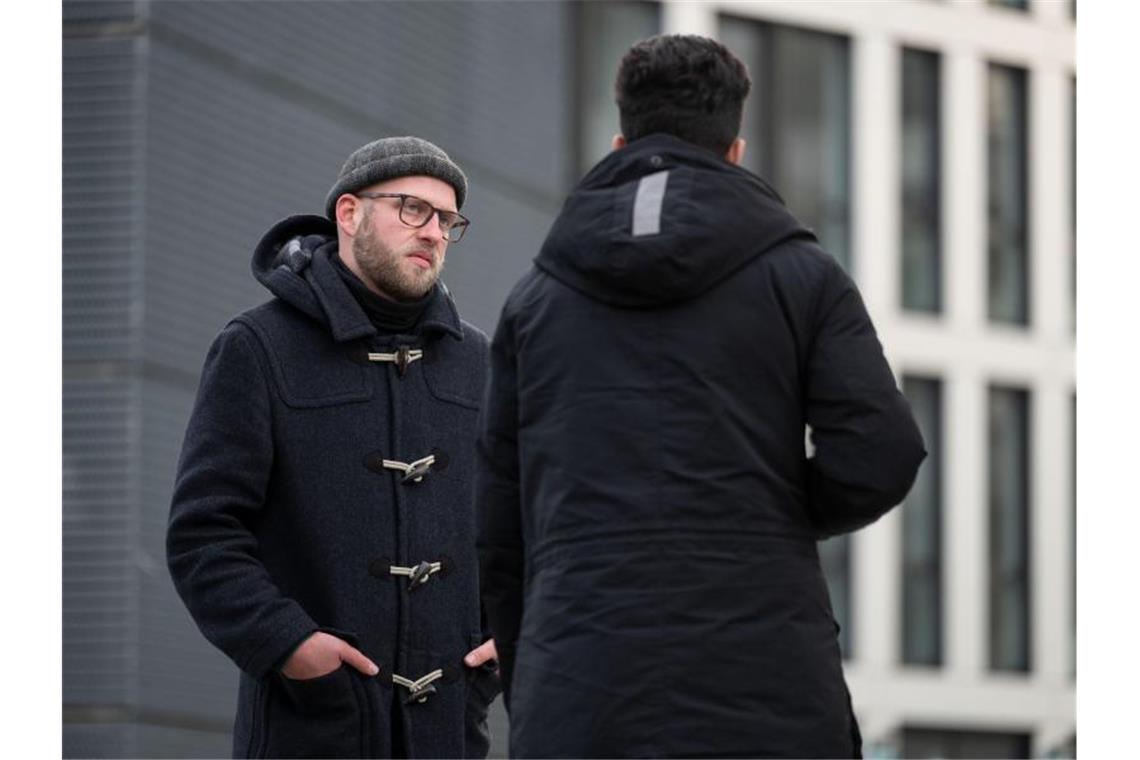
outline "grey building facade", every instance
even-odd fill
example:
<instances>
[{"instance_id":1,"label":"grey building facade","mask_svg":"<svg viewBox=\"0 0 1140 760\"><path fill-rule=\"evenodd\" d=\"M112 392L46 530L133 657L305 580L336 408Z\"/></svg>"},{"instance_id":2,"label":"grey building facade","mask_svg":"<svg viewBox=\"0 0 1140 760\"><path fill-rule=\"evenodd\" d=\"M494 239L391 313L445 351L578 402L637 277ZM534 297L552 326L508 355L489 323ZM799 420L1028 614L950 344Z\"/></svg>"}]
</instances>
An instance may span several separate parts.
<instances>
[{"instance_id":1,"label":"grey building facade","mask_svg":"<svg viewBox=\"0 0 1140 760\"><path fill-rule=\"evenodd\" d=\"M164 533L177 455L207 345L232 315L269 297L249 273L251 249L268 226L293 213L321 213L323 198L348 152L380 135L417 134L443 146L468 172L472 188L464 213L474 221L466 240L452 249L444 277L466 318L491 331L507 290L536 251L573 175L566 85L571 49L565 37L571 7L544 3L178 2L68 2L63 3L63 494L63 743L65 756L227 756L237 670L204 640L177 599L165 568Z\"/></svg>"}]
</instances>

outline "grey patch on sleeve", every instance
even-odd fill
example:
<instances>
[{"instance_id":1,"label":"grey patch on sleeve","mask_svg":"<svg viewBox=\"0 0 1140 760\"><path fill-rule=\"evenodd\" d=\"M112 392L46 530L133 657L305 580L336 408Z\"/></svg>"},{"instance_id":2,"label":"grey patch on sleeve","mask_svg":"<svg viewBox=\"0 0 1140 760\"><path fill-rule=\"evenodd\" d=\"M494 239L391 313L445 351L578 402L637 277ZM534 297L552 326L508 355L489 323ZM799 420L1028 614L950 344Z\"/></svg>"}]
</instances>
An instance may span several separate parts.
<instances>
[{"instance_id":1,"label":"grey patch on sleeve","mask_svg":"<svg viewBox=\"0 0 1140 760\"><path fill-rule=\"evenodd\" d=\"M656 235L660 232L661 211L669 172L666 170L645 176L641 179L637 188L633 212L632 229L632 236Z\"/></svg>"}]
</instances>

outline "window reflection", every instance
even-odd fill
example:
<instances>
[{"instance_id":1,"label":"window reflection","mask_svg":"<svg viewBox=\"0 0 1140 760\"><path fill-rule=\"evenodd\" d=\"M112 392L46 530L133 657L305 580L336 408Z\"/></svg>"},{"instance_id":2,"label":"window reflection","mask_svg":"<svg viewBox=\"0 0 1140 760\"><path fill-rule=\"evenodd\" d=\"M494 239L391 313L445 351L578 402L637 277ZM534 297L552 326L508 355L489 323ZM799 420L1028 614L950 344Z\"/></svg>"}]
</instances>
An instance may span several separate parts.
<instances>
[{"instance_id":1,"label":"window reflection","mask_svg":"<svg viewBox=\"0 0 1140 760\"><path fill-rule=\"evenodd\" d=\"M988 0L989 5L999 7L1015 10L1028 11L1028 0Z\"/></svg>"},{"instance_id":2,"label":"window reflection","mask_svg":"<svg viewBox=\"0 0 1140 760\"><path fill-rule=\"evenodd\" d=\"M1077 124L1077 104L1076 81L1074 77L1069 79L1069 116L1070 132L1069 155L1069 202L1070 284L1070 296L1069 303L1071 328L1075 333L1077 316L1076 305L1076 279L1077 275L1076 252L1076 224L1077 220L1076 207L1076 164L1077 142L1076 132Z\"/></svg>"},{"instance_id":3,"label":"window reflection","mask_svg":"<svg viewBox=\"0 0 1140 760\"><path fill-rule=\"evenodd\" d=\"M1027 671L1030 663L1029 585L1029 393L1020 389L991 387L989 394L989 509L990 668L996 670Z\"/></svg>"},{"instance_id":4,"label":"window reflection","mask_svg":"<svg viewBox=\"0 0 1140 760\"><path fill-rule=\"evenodd\" d=\"M912 377L904 377L903 389L926 443L928 455L920 467L916 480L902 508L902 529L903 533L901 567L902 587L902 659L905 664L938 665L942 663L942 633L941 472L941 409L942 389L940 380Z\"/></svg>"},{"instance_id":5,"label":"window reflection","mask_svg":"<svg viewBox=\"0 0 1140 760\"><path fill-rule=\"evenodd\" d=\"M1026 120L1027 112L1026 74L1025 70L990 64L987 78L988 114L988 261L989 279L988 310L991 321L1024 325L1028 323L1029 305L1028 301L1027 136Z\"/></svg>"},{"instance_id":6,"label":"window reflection","mask_svg":"<svg viewBox=\"0 0 1140 760\"><path fill-rule=\"evenodd\" d=\"M902 302L905 309L938 313L941 309L940 116L940 68L938 54L915 50L902 50L902 161L901 166L902 242Z\"/></svg>"}]
</instances>

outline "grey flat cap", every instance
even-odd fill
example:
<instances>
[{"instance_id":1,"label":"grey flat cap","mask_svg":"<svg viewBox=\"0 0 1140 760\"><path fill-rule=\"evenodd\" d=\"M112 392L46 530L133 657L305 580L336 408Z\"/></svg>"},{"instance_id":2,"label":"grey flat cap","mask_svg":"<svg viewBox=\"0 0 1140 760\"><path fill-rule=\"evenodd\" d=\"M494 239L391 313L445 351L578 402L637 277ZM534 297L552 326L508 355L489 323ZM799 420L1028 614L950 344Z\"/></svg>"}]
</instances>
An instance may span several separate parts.
<instances>
[{"instance_id":1,"label":"grey flat cap","mask_svg":"<svg viewBox=\"0 0 1140 760\"><path fill-rule=\"evenodd\" d=\"M399 177L416 175L435 177L451 185L455 189L457 208L462 208L467 190L467 181L463 172L442 149L430 142L413 136L380 138L356 150L348 157L326 199L325 211L328 218L335 221L335 208L337 199L343 194L352 193L379 182Z\"/></svg>"}]
</instances>

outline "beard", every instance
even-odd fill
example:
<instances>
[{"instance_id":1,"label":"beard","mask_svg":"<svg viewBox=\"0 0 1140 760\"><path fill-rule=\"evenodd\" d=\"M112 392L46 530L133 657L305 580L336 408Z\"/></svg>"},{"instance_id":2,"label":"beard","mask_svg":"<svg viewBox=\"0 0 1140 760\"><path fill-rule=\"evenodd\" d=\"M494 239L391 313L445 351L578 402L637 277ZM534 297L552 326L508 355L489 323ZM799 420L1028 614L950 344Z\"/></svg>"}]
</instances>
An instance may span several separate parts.
<instances>
[{"instance_id":1,"label":"beard","mask_svg":"<svg viewBox=\"0 0 1140 760\"><path fill-rule=\"evenodd\" d=\"M425 296L438 280L443 268L442 255L431 246L417 241L412 241L400 250L393 249L378 238L372 227L371 212L364 217L358 235L352 240L352 254L361 271L373 286L389 297L399 301L417 300ZM406 260L408 255L421 250L432 258L432 266L425 269L410 265Z\"/></svg>"}]
</instances>

